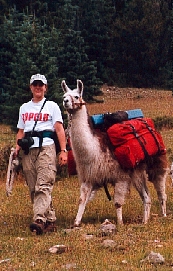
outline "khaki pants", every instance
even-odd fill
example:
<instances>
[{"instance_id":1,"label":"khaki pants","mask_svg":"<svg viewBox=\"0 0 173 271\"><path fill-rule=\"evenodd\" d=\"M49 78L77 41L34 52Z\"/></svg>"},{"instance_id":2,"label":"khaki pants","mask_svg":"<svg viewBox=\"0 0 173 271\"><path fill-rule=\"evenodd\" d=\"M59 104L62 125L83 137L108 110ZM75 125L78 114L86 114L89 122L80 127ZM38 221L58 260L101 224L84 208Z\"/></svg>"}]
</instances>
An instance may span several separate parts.
<instances>
[{"instance_id":1,"label":"khaki pants","mask_svg":"<svg viewBox=\"0 0 173 271\"><path fill-rule=\"evenodd\" d=\"M29 154L25 155L22 151L22 160L23 170L29 190L31 198L33 205L33 214L34 212L33 220L40 219L44 222L48 221L53 222L56 220L55 211L52 204L52 196L51 196L56 175L56 156L55 145L54 144L42 147L39 154L39 148L31 148Z\"/></svg>"}]
</instances>

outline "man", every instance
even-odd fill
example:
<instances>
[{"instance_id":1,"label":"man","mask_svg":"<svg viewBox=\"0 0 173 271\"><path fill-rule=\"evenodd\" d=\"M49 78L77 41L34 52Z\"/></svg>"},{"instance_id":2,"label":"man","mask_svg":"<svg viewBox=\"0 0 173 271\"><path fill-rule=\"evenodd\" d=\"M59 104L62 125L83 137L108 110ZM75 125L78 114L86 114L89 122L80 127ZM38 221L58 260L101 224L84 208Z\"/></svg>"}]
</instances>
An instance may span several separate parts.
<instances>
[{"instance_id":1,"label":"man","mask_svg":"<svg viewBox=\"0 0 173 271\"><path fill-rule=\"evenodd\" d=\"M17 156L21 147L23 151L21 151L23 170L29 190L33 207L33 222L30 226L30 230L39 234L51 231L54 231L56 218L54 209L52 203L52 196L51 196L56 175L56 154L55 145L53 139L53 132L55 131L60 145L59 162L60 165L65 165L67 161L66 140L63 125L62 115L59 107L55 102L46 100L45 95L47 88L47 80L45 76L40 74L31 75L30 84L30 88L33 96L32 100L24 104L20 107L17 128L18 128L16 149L15 153Z\"/></svg>"}]
</instances>

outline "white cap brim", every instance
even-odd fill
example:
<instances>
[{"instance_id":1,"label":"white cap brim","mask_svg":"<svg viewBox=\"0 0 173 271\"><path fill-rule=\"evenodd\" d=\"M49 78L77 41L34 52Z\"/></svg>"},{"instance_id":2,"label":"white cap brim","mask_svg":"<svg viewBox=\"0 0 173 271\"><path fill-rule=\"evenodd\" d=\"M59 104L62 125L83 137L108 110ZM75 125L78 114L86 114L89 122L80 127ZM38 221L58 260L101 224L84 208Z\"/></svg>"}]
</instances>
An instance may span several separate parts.
<instances>
[{"instance_id":1,"label":"white cap brim","mask_svg":"<svg viewBox=\"0 0 173 271\"><path fill-rule=\"evenodd\" d=\"M38 80L43 82L43 84L47 84L47 80L45 76L40 74L34 74L36 75L32 75L30 81L30 83L31 85L34 81Z\"/></svg>"}]
</instances>

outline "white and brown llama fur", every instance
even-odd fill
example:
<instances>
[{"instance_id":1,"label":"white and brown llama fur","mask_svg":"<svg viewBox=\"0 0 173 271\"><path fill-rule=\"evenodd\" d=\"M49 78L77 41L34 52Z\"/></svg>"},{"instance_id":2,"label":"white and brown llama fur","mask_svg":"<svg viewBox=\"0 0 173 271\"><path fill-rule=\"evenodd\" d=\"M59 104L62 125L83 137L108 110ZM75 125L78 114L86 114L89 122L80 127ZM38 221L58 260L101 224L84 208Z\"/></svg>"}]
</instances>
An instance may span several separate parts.
<instances>
[{"instance_id":1,"label":"white and brown llama fur","mask_svg":"<svg viewBox=\"0 0 173 271\"><path fill-rule=\"evenodd\" d=\"M166 217L166 199L165 186L167 174L167 164L166 155L160 155L153 157L153 162L150 168L144 162L139 164L134 170L123 170L113 155L113 154L105 136L94 129L92 126L89 115L87 111L86 105L82 97L83 93L83 82L77 79L77 89L72 90L67 86L65 81L62 81L62 88L64 92L63 101L64 108L66 109L70 117L70 121L71 125L70 130L70 136L73 154L75 159L78 176L81 184L80 191L79 208L74 222L74 226L80 226L82 218L87 203L98 189L109 183L114 186L114 199L113 199L117 215L117 224L123 224L122 207L125 202L126 195L129 191L131 183L136 188L143 202L144 207L143 218L143 223L147 223L150 216L151 200L146 183L148 179L152 182L156 190L161 207L162 215Z\"/></svg>"}]
</instances>

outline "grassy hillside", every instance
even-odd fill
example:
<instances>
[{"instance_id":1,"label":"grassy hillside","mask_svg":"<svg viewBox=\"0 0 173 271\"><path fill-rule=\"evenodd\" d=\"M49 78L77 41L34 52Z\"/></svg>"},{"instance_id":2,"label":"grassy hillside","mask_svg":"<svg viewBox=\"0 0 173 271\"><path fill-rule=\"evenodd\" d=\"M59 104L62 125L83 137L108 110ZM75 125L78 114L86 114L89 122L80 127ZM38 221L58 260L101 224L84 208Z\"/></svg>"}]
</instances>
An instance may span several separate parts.
<instances>
[{"instance_id":1,"label":"grassy hillside","mask_svg":"<svg viewBox=\"0 0 173 271\"><path fill-rule=\"evenodd\" d=\"M103 190L100 190L94 200L89 203L84 214L81 228L77 230L69 230L73 222L78 208L79 186L77 176L67 178L63 178L56 182L53 193L53 202L56 209L57 219L57 232L48 234L41 236L35 236L30 232L28 227L32 220L32 208L27 187L22 177L15 181L12 196L7 198L5 191L5 178L2 178L0 184L0 199L1 203L0 212L0 223L1 227L0 236L0 271L29 271L33 270L38 271L53 271L68 270L91 271L111 271L115 270L120 271L135 271L139 270L146 271L168 271L172 270L173 263L172 250L173 236L172 232L173 224L173 198L171 180L169 175L167 181L167 194L168 198L167 205L167 218L162 218L160 214L160 209L156 194L151 183L148 184L152 198L151 219L147 225L141 225L143 208L141 200L135 190L132 188L123 209L123 214L125 225L121 227L117 227L116 233L104 237L100 232L100 226L106 218L116 225L116 214L113 202L109 202ZM99 104L89 104L88 107L90 114L95 114L107 112L113 112L117 110L125 110L141 108L145 116L153 118L160 116L172 116L172 93L168 91L162 91L131 89L108 89L105 85L103 97L98 97L105 100ZM166 146L169 151L170 163L171 161L171 153L173 146L173 129L167 129L165 128L161 130ZM147 261L141 261L152 251L162 254L165 259L165 263L155 265ZM67 245L68 250L61 254L51 254L48 250L51 246L60 244ZM112 247L108 247L104 246L104 241L108 239L112 241ZM4 142L9 143L4 137L3 129L2 128L1 142L4 147ZM109 187L110 194L113 195L113 188Z\"/></svg>"}]
</instances>

